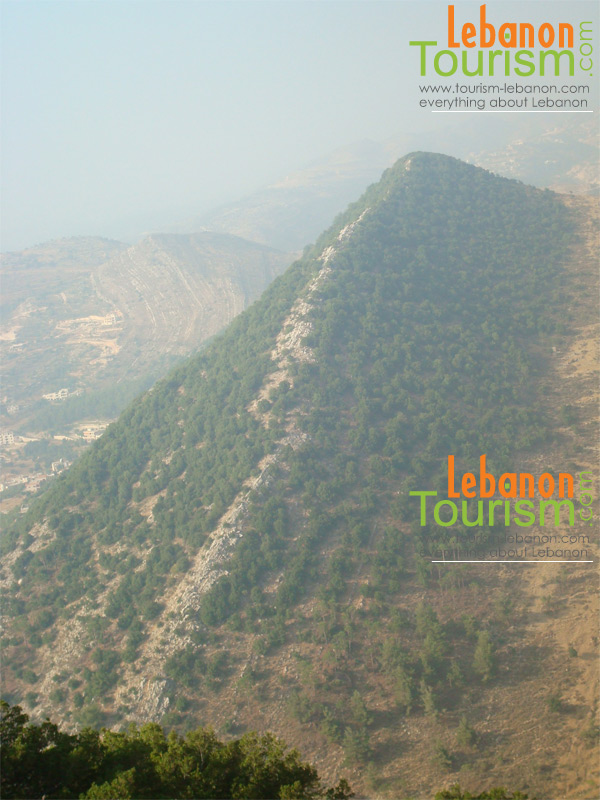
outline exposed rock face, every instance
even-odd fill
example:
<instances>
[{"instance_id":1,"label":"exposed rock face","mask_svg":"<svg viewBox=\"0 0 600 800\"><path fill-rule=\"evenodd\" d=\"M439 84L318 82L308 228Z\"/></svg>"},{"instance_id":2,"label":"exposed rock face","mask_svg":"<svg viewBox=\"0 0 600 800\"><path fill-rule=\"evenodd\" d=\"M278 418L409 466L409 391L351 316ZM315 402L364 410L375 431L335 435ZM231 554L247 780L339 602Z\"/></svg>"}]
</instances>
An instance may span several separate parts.
<instances>
[{"instance_id":1,"label":"exposed rock face","mask_svg":"<svg viewBox=\"0 0 600 800\"><path fill-rule=\"evenodd\" d=\"M63 240L2 257L5 315L1 334L9 349L3 370L4 393L14 402L28 404L63 384L88 388L102 383L110 372L112 380L127 379L149 372L164 358L185 355L212 336L257 297L273 278L287 266L291 256L229 235L204 233L192 235L154 235L131 247L110 240L80 239ZM65 376L64 364L70 365Z\"/></svg>"},{"instance_id":2,"label":"exposed rock face","mask_svg":"<svg viewBox=\"0 0 600 800\"><path fill-rule=\"evenodd\" d=\"M440 486L440 467L457 447L466 470L481 452L499 453L519 471L586 468L593 455L591 328L595 318L588 298L596 276L589 214L566 214L561 199L442 156L413 153L391 170L206 350L182 364L127 410L85 458L31 508L17 532L19 557L42 540L42 524L57 538L19 562L7 556L4 571L14 607L7 612L8 692L24 697L33 714L81 725L95 712L97 724L160 719L168 727L196 719L237 733L245 729L272 730L310 754L325 774L370 758L395 795L426 796L439 777L431 768L431 746L438 736L452 749L463 713L480 737L467 776L476 791L492 784L527 785L565 797L593 771L579 725L589 718L591 738L596 707L584 688L592 661L596 589L592 574L574 565L475 565L447 574L434 558L437 548L464 548L460 533L422 526L408 494L414 486ZM573 775L546 775L522 756L533 739L556 762L573 744L578 754L564 765ZM567 713L548 725L549 686L580 711L576 726ZM162 268L180 281L170 255L150 237L156 276ZM132 307L139 282L134 260L122 253L109 269L128 269ZM143 308L151 341L163 322L158 304ZM356 765L352 779L366 793L364 767ZM483 542L502 542L483 523ZM561 291L563 277L573 293L565 303ZM198 292L186 273L187 293ZM559 435L552 441L539 421Z\"/></svg>"},{"instance_id":3,"label":"exposed rock face","mask_svg":"<svg viewBox=\"0 0 600 800\"><path fill-rule=\"evenodd\" d=\"M3 388L0 425L19 434L5 461L5 482L11 487L37 477L46 477L50 463L64 457L70 463L132 399L168 370L175 361L196 349L245 309L289 263L292 256L227 234L204 233L191 235L152 235L133 246L102 239L85 238L65 239L2 257L3 317L0 338L5 350L1 368ZM19 436L49 438L58 434L66 451L55 441L49 462L32 461ZM11 509L10 498L2 507L2 511Z\"/></svg>"},{"instance_id":4,"label":"exposed rock face","mask_svg":"<svg viewBox=\"0 0 600 800\"><path fill-rule=\"evenodd\" d=\"M132 321L122 340L129 345L145 343L148 348L165 353L185 354L219 330L258 296L274 277L288 265L290 256L225 234L200 233L188 236L163 234L150 236L138 244L118 254L99 268L96 277L97 292L109 299L125 318Z\"/></svg>"},{"instance_id":5,"label":"exposed rock face","mask_svg":"<svg viewBox=\"0 0 600 800\"><path fill-rule=\"evenodd\" d=\"M197 626L196 619L203 597L220 577L228 574L228 562L247 527L249 506L255 493L269 485L271 469L276 464L282 464L281 454L288 446L295 450L311 438L299 429L293 414L288 417L287 433L279 442L276 451L261 460L257 476L248 480L244 487L221 518L206 547L199 551L191 568L166 600L159 624L154 627L143 647L140 660L144 665L141 681L138 674L129 669L117 693L121 703L136 697L134 716L140 720L160 720L168 704L165 681L151 680L152 674L160 674L169 655L193 644L189 635ZM312 363L315 359L313 349L302 342L313 327L309 317L315 301L313 297L335 267L334 261L337 250L350 242L352 232L368 212L368 207L355 221L345 226L337 236L337 245L326 247L319 258L323 265L317 275L310 281L284 321L271 356L275 366L274 371L268 374L249 409L264 425L269 426L269 414L259 412L257 403L286 380L294 382L288 371L291 361Z\"/></svg>"}]
</instances>

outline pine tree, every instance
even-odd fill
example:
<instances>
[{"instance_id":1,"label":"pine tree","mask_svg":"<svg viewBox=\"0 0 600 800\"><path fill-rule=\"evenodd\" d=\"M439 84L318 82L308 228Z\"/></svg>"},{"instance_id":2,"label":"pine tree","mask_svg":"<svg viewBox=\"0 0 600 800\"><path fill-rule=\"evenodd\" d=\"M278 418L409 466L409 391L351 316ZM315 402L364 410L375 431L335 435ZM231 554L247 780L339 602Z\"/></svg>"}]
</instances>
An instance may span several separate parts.
<instances>
[{"instance_id":1,"label":"pine tree","mask_svg":"<svg viewBox=\"0 0 600 800\"><path fill-rule=\"evenodd\" d=\"M486 682L491 678L495 669L494 648L488 631L479 631L477 643L474 653L473 664L474 670L481 676L483 681Z\"/></svg>"},{"instance_id":2,"label":"pine tree","mask_svg":"<svg viewBox=\"0 0 600 800\"><path fill-rule=\"evenodd\" d=\"M466 716L462 715L456 734L457 742L460 746L467 747L473 744L476 738L476 734L473 728L469 725Z\"/></svg>"}]
</instances>

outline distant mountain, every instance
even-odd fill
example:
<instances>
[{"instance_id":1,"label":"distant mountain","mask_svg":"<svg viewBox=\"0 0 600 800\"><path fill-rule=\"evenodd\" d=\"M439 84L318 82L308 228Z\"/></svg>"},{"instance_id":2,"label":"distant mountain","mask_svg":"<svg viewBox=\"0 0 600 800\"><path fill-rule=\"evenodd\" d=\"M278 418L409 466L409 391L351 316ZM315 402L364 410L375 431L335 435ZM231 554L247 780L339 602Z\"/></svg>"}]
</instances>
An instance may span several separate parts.
<instances>
[{"instance_id":1,"label":"distant mountain","mask_svg":"<svg viewBox=\"0 0 600 800\"><path fill-rule=\"evenodd\" d=\"M415 148L436 150L468 161L506 177L515 178L537 186L578 193L597 192L600 185L597 155L599 143L597 127L592 123L556 122L525 120L515 123L513 114L509 123L496 119L493 127L486 121L476 119L468 126L452 122L434 131L399 135L382 142L365 140L339 149L258 192L206 214L189 218L173 229L182 232L205 229L230 233L284 250L299 251L333 221L336 214L362 192L403 154Z\"/></svg>"},{"instance_id":2,"label":"distant mountain","mask_svg":"<svg viewBox=\"0 0 600 800\"><path fill-rule=\"evenodd\" d=\"M598 730L593 652L597 617L597 585L588 564L438 564L442 556L508 546L505 534L547 534L538 519L527 529L479 514L477 503L467 504L465 521L452 525L444 513L423 523L419 503L409 492L429 490L447 499L448 455L455 455L457 474L477 470L483 453L491 474L595 469L595 391L591 350L596 273L592 201L561 198L441 155L416 152L401 159L208 347L179 366L129 407L92 448L6 531L3 550L4 684L8 699L67 724L121 725L130 720L155 720L182 728L209 723L228 736L250 729L271 730L302 749L328 781L344 768L354 788L366 794L427 797L435 786L458 782L474 791L507 783L536 796L589 797L598 775L593 747ZM563 524L552 533L586 533ZM588 558L596 558L596 544L586 544Z\"/></svg>"},{"instance_id":3,"label":"distant mountain","mask_svg":"<svg viewBox=\"0 0 600 800\"><path fill-rule=\"evenodd\" d=\"M125 243L97 237L73 237L40 244L22 251L5 253L0 256L1 260L2 292L0 301L4 327L18 305L27 302L28 298L40 296L46 298L60 292L65 284L79 276L88 274L92 269L96 268L112 256L128 247Z\"/></svg>"},{"instance_id":4,"label":"distant mountain","mask_svg":"<svg viewBox=\"0 0 600 800\"><path fill-rule=\"evenodd\" d=\"M118 380L155 371L155 365L166 356L179 356L190 352L215 333L258 296L268 283L289 264L289 255L225 234L206 233L191 235L152 235L133 246L97 239L69 239L2 256L3 310L2 336L9 350L4 365L3 390L12 402L28 404L44 392L56 391L63 383L83 387L105 380Z\"/></svg>"},{"instance_id":5,"label":"distant mountain","mask_svg":"<svg viewBox=\"0 0 600 800\"><path fill-rule=\"evenodd\" d=\"M366 140L337 150L303 169L299 169L273 184L241 200L224 206L209 213L183 221L177 229L181 231L198 230L211 230L231 233L255 241L289 251L301 251L307 244L311 243L345 206L362 193L368 185L379 178L384 169L414 145L414 137L407 136L390 145Z\"/></svg>"},{"instance_id":6,"label":"distant mountain","mask_svg":"<svg viewBox=\"0 0 600 800\"><path fill-rule=\"evenodd\" d=\"M65 332L56 326L65 323L70 317L82 318L105 315L111 304L98 298L93 289L90 277L101 265L115 254L127 249L128 245L110 240L87 237L78 237L50 242L19 252L3 254L0 258L0 273L2 281L2 321L1 336L6 351L2 363L3 393L9 403L29 404L37 395L56 389L62 380L69 379L64 370L75 369L67 353ZM52 357L52 350L58 346L63 352Z\"/></svg>"},{"instance_id":7,"label":"distant mountain","mask_svg":"<svg viewBox=\"0 0 600 800\"><path fill-rule=\"evenodd\" d=\"M9 348L9 359L5 362L4 391L16 402L28 401L41 392L54 390L64 381L81 386L101 379L106 372L112 380L145 372L164 355L185 355L215 333L258 296L268 283L289 264L289 255L225 234L204 233L193 235L152 235L133 246L97 239L69 239L2 256L3 306L3 337Z\"/></svg>"},{"instance_id":8,"label":"distant mountain","mask_svg":"<svg viewBox=\"0 0 600 800\"><path fill-rule=\"evenodd\" d=\"M61 240L2 257L3 309L1 334L5 352L2 362L2 426L27 438L59 434L62 438L43 445L26 445L25 440L17 440L6 455L4 482L10 484L27 476L44 477L52 462L71 461L102 425L119 414L126 404L183 356L194 351L258 297L264 288L292 261L289 255L227 234L204 233L192 235L152 235L133 246L107 240L87 238Z\"/></svg>"},{"instance_id":9,"label":"distant mountain","mask_svg":"<svg viewBox=\"0 0 600 800\"><path fill-rule=\"evenodd\" d=\"M570 123L556 123L541 130L537 127L514 134L497 149L472 149L469 160L473 163L500 174L542 187L550 188L554 191L598 194L600 187L600 171L598 165L598 153L600 145L600 134L597 126L592 122L576 124Z\"/></svg>"},{"instance_id":10,"label":"distant mountain","mask_svg":"<svg viewBox=\"0 0 600 800\"><path fill-rule=\"evenodd\" d=\"M119 342L122 348L137 347L141 352L141 360L150 361L158 354L185 354L213 335L258 297L266 286L289 265L290 255L226 234L205 232L191 235L158 234L149 236L136 245L119 253L99 267L94 279L96 293L111 302L115 313L130 321Z\"/></svg>"}]
</instances>

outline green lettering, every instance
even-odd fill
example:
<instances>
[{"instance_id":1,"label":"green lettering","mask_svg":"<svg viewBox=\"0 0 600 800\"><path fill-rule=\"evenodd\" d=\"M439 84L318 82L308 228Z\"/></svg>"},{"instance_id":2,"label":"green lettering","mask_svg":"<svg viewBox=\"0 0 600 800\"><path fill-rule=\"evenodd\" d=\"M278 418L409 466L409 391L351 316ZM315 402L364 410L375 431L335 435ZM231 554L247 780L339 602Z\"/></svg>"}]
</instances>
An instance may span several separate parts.
<instances>
[{"instance_id":1,"label":"green lettering","mask_svg":"<svg viewBox=\"0 0 600 800\"><path fill-rule=\"evenodd\" d=\"M420 513L420 523L423 527L426 523L426 497L431 496L436 496L438 491L411 491L410 496L421 496Z\"/></svg>"},{"instance_id":2,"label":"green lettering","mask_svg":"<svg viewBox=\"0 0 600 800\"><path fill-rule=\"evenodd\" d=\"M458 67L458 59L455 53L449 50L439 50L434 57L434 67L435 71L438 75L446 77L454 74ZM445 55L450 57L452 65L448 71L443 71L440 66L441 57Z\"/></svg>"},{"instance_id":3,"label":"green lettering","mask_svg":"<svg viewBox=\"0 0 600 800\"><path fill-rule=\"evenodd\" d=\"M436 523L441 526L448 527L455 524L457 520L458 516L458 509L456 505L452 502L448 500L444 500L446 501L441 501L435 505L434 510L434 518ZM440 519L439 512L441 507L447 505L451 508L452 512L452 517L450 521L444 521Z\"/></svg>"},{"instance_id":4,"label":"green lettering","mask_svg":"<svg viewBox=\"0 0 600 800\"><path fill-rule=\"evenodd\" d=\"M573 51L568 50L564 50L560 52L553 50L542 50L540 56L540 75L545 76L545 61L548 56L552 56L554 59L554 76L560 76L560 59L562 56L566 56L569 63L569 75L573 77L575 63Z\"/></svg>"},{"instance_id":5,"label":"green lettering","mask_svg":"<svg viewBox=\"0 0 600 800\"><path fill-rule=\"evenodd\" d=\"M514 520L516 524L522 527L528 527L535 523L535 515L532 510L527 509L533 509L533 503L528 500L520 500L515 503L515 509L516 513L526 517L529 521L521 521L516 518Z\"/></svg>"},{"instance_id":6,"label":"green lettering","mask_svg":"<svg viewBox=\"0 0 600 800\"><path fill-rule=\"evenodd\" d=\"M567 505L569 512L569 525L574 525L574 506L572 501L568 500L557 501L553 500L545 500L540 503L540 525L545 525L545 510L547 506L552 506L554 509L554 524L557 525L560 523L560 510L563 505Z\"/></svg>"},{"instance_id":7,"label":"green lettering","mask_svg":"<svg viewBox=\"0 0 600 800\"><path fill-rule=\"evenodd\" d=\"M437 46L437 41L410 41L409 44L411 46L417 46L421 48L420 57L420 62L421 76L426 76L426 48L429 46Z\"/></svg>"},{"instance_id":8,"label":"green lettering","mask_svg":"<svg viewBox=\"0 0 600 800\"><path fill-rule=\"evenodd\" d=\"M515 73L521 76L529 76L535 73L535 62L528 60L534 58L534 52L527 50L520 50L515 53L515 62L527 68L522 70L520 67L515 67Z\"/></svg>"}]
</instances>

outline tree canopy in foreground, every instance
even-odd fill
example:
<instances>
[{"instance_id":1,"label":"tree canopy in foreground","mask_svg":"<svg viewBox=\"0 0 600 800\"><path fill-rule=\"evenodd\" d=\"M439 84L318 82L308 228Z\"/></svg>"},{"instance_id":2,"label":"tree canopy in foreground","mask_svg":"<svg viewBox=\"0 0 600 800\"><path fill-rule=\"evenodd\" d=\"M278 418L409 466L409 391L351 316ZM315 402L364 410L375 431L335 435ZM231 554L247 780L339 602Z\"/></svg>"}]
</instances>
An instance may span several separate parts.
<instances>
[{"instance_id":1,"label":"tree canopy in foreground","mask_svg":"<svg viewBox=\"0 0 600 800\"><path fill-rule=\"evenodd\" d=\"M1 792L3 798L47 798L101 800L128 800L132 798L189 798L276 799L283 800L323 798L330 800L346 800L353 796L344 778L333 788L324 788L315 768L301 760L299 754L271 734L262 735L252 732L227 743L219 741L212 730L199 728L182 736L172 731L167 735L158 724L131 725L126 733L86 728L75 734L66 733L48 719L37 726L20 708L0 700Z\"/></svg>"}]
</instances>

